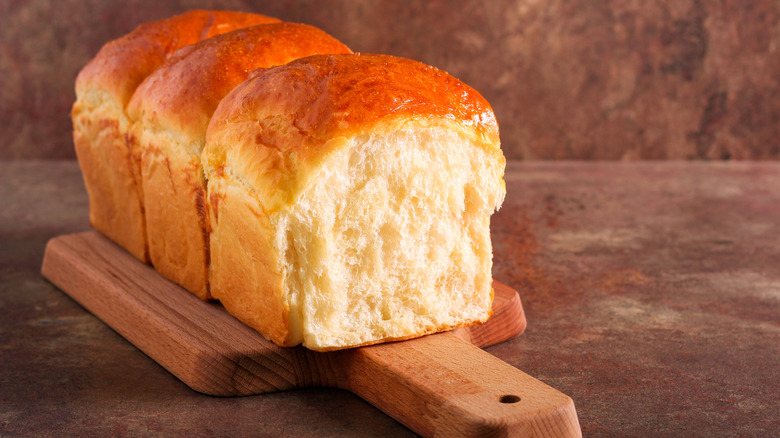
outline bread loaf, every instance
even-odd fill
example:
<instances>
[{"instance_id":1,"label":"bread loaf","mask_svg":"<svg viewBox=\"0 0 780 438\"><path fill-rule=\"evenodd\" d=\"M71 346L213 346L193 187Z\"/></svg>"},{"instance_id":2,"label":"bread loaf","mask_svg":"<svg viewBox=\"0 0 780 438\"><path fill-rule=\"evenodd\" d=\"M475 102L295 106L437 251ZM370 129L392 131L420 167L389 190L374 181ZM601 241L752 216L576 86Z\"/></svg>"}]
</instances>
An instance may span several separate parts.
<instances>
[{"instance_id":1,"label":"bread loaf","mask_svg":"<svg viewBox=\"0 0 780 438\"><path fill-rule=\"evenodd\" d=\"M146 227L152 264L160 273L204 299L210 299L208 283L209 235L205 204L205 187L200 158L205 142L208 123L219 102L237 85L245 80L252 70L284 64L297 58L322 53L352 53L342 43L315 27L291 23L276 23L245 28L216 36L179 50L143 81L134 94L127 108L130 124L129 137L132 149L141 155L141 176Z\"/></svg>"},{"instance_id":2,"label":"bread loaf","mask_svg":"<svg viewBox=\"0 0 780 438\"><path fill-rule=\"evenodd\" d=\"M504 158L500 149L498 128L491 107L476 91L440 70L409 60L383 55L316 55L255 73L222 100L210 122L202 162L206 177L211 238L210 291L232 314L280 346L302 345L314 350L329 350L410 338L483 321L490 315L492 299L491 278L492 255L488 219L504 200Z\"/></svg>"},{"instance_id":3,"label":"bread loaf","mask_svg":"<svg viewBox=\"0 0 780 438\"><path fill-rule=\"evenodd\" d=\"M130 34L106 44L97 55L80 73L76 81L77 100L72 109L75 148L90 201L90 221L93 227L122 246L140 260L148 262L148 246L146 240L140 179L139 157L133 155L125 141L128 122L124 109L138 85L176 49L222 33L249 26L280 21L277 19L255 14L236 12L195 10L167 19L141 25Z\"/></svg>"},{"instance_id":4,"label":"bread loaf","mask_svg":"<svg viewBox=\"0 0 780 438\"><path fill-rule=\"evenodd\" d=\"M229 312L280 346L299 345L323 351L411 338L483 321L490 315L492 301L489 217L502 203L505 192L498 128L491 107L476 91L442 71L411 60L382 55L353 54L345 46L318 29L258 15L211 11L195 11L140 27L127 36L107 44L77 77L77 100L73 107L74 141L90 199L90 221L96 229L202 299L218 298Z\"/></svg>"}]
</instances>

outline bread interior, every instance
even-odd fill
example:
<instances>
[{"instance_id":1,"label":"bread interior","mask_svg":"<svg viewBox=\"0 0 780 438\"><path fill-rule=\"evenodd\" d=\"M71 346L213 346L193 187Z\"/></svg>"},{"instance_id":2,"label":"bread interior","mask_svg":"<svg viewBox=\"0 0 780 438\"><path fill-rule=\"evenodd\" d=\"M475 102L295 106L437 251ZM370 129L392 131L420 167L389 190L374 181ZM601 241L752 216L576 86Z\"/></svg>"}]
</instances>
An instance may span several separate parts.
<instances>
[{"instance_id":1,"label":"bread interior","mask_svg":"<svg viewBox=\"0 0 780 438\"><path fill-rule=\"evenodd\" d=\"M476 146L456 130L432 127L427 129L399 130L382 135L365 135L350 139L351 146L335 150L316 171L311 183L290 207L270 216L284 281L283 296L287 296L289 327L309 348L328 349L406 338L483 321L489 316L492 302L491 276L492 254L488 218L499 207L504 198L503 161L497 148Z\"/></svg>"}]
</instances>

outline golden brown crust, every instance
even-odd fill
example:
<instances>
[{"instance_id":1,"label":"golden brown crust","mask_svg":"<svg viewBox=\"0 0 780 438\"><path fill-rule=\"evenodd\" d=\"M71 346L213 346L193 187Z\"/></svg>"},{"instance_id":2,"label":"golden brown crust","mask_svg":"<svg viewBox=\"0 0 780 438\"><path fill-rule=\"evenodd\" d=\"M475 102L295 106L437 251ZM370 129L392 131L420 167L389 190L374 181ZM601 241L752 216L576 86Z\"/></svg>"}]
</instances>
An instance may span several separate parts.
<instances>
[{"instance_id":1,"label":"golden brown crust","mask_svg":"<svg viewBox=\"0 0 780 438\"><path fill-rule=\"evenodd\" d=\"M408 123L415 123L417 127L428 124L447 124L463 133L487 149L498 149L500 143L497 123L490 104L475 90L439 69L411 60L386 55L345 54L313 56L294 61L282 66L255 72L222 101L212 119L208 136L209 145L203 156L204 166L210 169L233 165L241 167L240 172L248 177L252 186L267 188L266 192L258 194L269 213L290 202L306 179L304 174L328 153L328 148L338 147L340 138L354 137L366 133L399 128ZM226 163L230 156L243 157L232 164Z\"/></svg>"},{"instance_id":2,"label":"golden brown crust","mask_svg":"<svg viewBox=\"0 0 780 438\"><path fill-rule=\"evenodd\" d=\"M145 215L151 262L162 275L179 284L202 299L206 300L211 298L208 289L208 267L209 263L208 240L205 211L201 211L205 196L205 189L200 181L199 164L188 160L186 155L182 154L178 157L170 157L163 153L146 153L143 162L143 187L145 194Z\"/></svg>"},{"instance_id":3,"label":"golden brown crust","mask_svg":"<svg viewBox=\"0 0 780 438\"><path fill-rule=\"evenodd\" d=\"M497 140L498 128L492 109L489 104L477 91L441 70L412 60L385 55L363 54L311 56L274 69L255 72L239 94L241 99L226 103L218 115L221 123L242 120L257 114L255 108L264 109L270 106L294 119L293 125L304 135L313 139L309 143L322 139L345 135L349 136L384 119L393 118L415 119L421 117L446 119L475 129L492 142ZM263 143L275 147L276 142L268 141Z\"/></svg>"},{"instance_id":4,"label":"golden brown crust","mask_svg":"<svg viewBox=\"0 0 780 438\"><path fill-rule=\"evenodd\" d=\"M150 74L165 61L170 54L180 48L226 32L254 25L281 22L276 18L250 13L227 11L194 10L166 19L142 24L130 33L103 46L96 56L79 74L76 81L77 92L87 88L100 88L110 93L124 107L130 99L137 86Z\"/></svg>"},{"instance_id":5,"label":"golden brown crust","mask_svg":"<svg viewBox=\"0 0 780 438\"><path fill-rule=\"evenodd\" d=\"M252 70L285 64L295 59L315 54L332 53L352 53L346 46L320 29L307 25L291 23L277 23L250 27L217 36L177 51L138 87L128 107L128 115L132 121L144 119L145 129L158 130L163 129L185 135L191 138L205 137L207 125L218 104L229 92L246 79Z\"/></svg>"}]
</instances>

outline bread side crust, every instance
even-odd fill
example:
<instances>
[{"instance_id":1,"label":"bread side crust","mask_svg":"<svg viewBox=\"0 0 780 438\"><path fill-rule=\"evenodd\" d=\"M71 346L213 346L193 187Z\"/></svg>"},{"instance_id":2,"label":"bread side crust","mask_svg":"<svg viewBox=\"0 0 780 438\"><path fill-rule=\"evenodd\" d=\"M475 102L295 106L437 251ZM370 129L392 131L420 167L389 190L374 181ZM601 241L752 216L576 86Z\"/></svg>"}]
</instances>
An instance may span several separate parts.
<instances>
[{"instance_id":1,"label":"bread side crust","mask_svg":"<svg viewBox=\"0 0 780 438\"><path fill-rule=\"evenodd\" d=\"M277 252L273 245L274 233L268 216L258 208L259 202L242 184L221 170L213 175L208 186L208 208L212 231L210 247L212 256L210 280L214 297L219 300L232 315L259 332L269 340L281 346L293 346L301 343L300 332L289 323L290 313L290 303L283 290L284 278Z\"/></svg>"},{"instance_id":2,"label":"bread side crust","mask_svg":"<svg viewBox=\"0 0 780 438\"><path fill-rule=\"evenodd\" d=\"M103 95L105 100L93 106L86 100L77 101L72 110L72 117L74 126L73 137L75 149L84 180L89 199L89 214L91 226L124 248L139 260L145 263L149 261L146 239L144 216L136 179L132 171L131 156L123 135L127 123L123 113L110 97Z\"/></svg>"},{"instance_id":3,"label":"bread side crust","mask_svg":"<svg viewBox=\"0 0 780 438\"><path fill-rule=\"evenodd\" d=\"M208 267L210 263L209 246L208 221L205 202L206 195L200 163L184 150L173 148L168 144L171 140L159 135L145 138L142 166L145 211L151 263L164 276L182 286L203 300L210 300L208 277Z\"/></svg>"},{"instance_id":4,"label":"bread side crust","mask_svg":"<svg viewBox=\"0 0 780 438\"><path fill-rule=\"evenodd\" d=\"M93 227L122 246L143 262L149 263L140 169L141 155L132 148L137 141L129 132L125 108L137 86L176 49L214 35L257 24L279 22L276 18L240 12L195 10L166 19L141 25L129 34L106 44L78 75L76 82L77 99L72 110L74 145L90 199L90 219Z\"/></svg>"}]
</instances>

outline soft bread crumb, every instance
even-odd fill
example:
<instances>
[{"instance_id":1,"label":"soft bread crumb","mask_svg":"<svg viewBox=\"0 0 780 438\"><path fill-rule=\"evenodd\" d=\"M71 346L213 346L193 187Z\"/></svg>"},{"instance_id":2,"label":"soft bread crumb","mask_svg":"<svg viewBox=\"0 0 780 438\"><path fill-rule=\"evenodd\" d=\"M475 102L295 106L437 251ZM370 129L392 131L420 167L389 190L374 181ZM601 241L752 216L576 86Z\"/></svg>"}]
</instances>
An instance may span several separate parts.
<instances>
[{"instance_id":1,"label":"soft bread crumb","mask_svg":"<svg viewBox=\"0 0 780 438\"><path fill-rule=\"evenodd\" d=\"M331 155L312 178L313 185L307 188L290 207L270 217L285 282L283 286L289 305L288 325L292 333L301 334L304 346L314 349L330 349L404 338L483 321L490 315L492 254L488 218L504 199L503 165L484 148L476 147L453 129L428 128L353 138L351 147L339 149Z\"/></svg>"}]
</instances>

